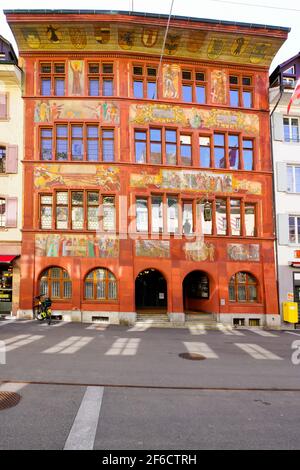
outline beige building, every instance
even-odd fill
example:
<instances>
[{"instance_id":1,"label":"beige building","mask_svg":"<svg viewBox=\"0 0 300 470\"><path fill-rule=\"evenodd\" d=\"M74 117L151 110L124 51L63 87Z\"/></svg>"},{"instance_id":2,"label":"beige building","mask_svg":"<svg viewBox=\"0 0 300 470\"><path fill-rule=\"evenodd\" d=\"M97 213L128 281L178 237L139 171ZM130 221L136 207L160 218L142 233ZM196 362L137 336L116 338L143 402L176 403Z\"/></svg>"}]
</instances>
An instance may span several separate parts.
<instances>
[{"instance_id":1,"label":"beige building","mask_svg":"<svg viewBox=\"0 0 300 470\"><path fill-rule=\"evenodd\" d=\"M15 316L19 303L20 265L21 243L22 209L22 163L21 165L23 146L23 108L21 84L22 80L22 72L18 65L18 60L10 43L0 36L0 315L11 313Z\"/></svg>"}]
</instances>

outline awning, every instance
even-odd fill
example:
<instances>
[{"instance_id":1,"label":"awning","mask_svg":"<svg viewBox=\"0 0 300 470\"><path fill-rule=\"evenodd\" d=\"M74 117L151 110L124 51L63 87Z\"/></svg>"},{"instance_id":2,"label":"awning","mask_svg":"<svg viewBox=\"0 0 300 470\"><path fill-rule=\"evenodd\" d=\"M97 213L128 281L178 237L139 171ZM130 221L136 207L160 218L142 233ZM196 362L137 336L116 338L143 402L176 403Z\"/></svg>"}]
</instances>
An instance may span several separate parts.
<instances>
[{"instance_id":1,"label":"awning","mask_svg":"<svg viewBox=\"0 0 300 470\"><path fill-rule=\"evenodd\" d=\"M15 258L19 256L20 255L0 255L0 263L11 263Z\"/></svg>"},{"instance_id":2,"label":"awning","mask_svg":"<svg viewBox=\"0 0 300 470\"><path fill-rule=\"evenodd\" d=\"M293 261L289 263L290 266L296 268L300 268L300 262L295 262Z\"/></svg>"}]
</instances>

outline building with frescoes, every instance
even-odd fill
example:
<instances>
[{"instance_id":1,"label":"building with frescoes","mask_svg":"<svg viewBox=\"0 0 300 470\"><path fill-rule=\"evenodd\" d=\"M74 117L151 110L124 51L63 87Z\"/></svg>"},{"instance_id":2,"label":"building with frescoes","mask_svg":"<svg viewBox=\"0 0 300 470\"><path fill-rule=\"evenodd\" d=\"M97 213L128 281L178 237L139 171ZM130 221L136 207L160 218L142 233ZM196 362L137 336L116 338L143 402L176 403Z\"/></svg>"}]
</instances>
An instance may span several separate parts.
<instances>
[{"instance_id":1,"label":"building with frescoes","mask_svg":"<svg viewBox=\"0 0 300 470\"><path fill-rule=\"evenodd\" d=\"M22 85L22 75L16 55L11 44L0 35L0 315L16 314L19 308L20 272L21 239L22 217L22 166L21 162L23 151L23 106L21 89Z\"/></svg>"},{"instance_id":2,"label":"building with frescoes","mask_svg":"<svg viewBox=\"0 0 300 470\"><path fill-rule=\"evenodd\" d=\"M288 112L288 106L292 98L296 83L300 76L300 53L299 53L276 67L270 77L270 105L272 116L272 140L273 149L275 196L277 219L277 248L278 270L279 300L282 314L282 302L293 301L298 302L298 309L300 313L300 152L300 101L293 101Z\"/></svg>"},{"instance_id":3,"label":"building with frescoes","mask_svg":"<svg viewBox=\"0 0 300 470\"><path fill-rule=\"evenodd\" d=\"M184 322L186 314L209 313L222 322L276 326L279 322L274 256L274 237L268 94L268 68L274 56L287 37L287 28L245 24L173 16L166 35L168 16L127 12L8 10L6 17L16 39L24 66L25 79L24 98L26 116L24 170L25 186L20 315L30 315L32 308L32 297L40 292L51 296L55 311L68 320L79 321L107 320L115 324L123 320L134 323L137 314L167 312L171 321Z\"/></svg>"}]
</instances>

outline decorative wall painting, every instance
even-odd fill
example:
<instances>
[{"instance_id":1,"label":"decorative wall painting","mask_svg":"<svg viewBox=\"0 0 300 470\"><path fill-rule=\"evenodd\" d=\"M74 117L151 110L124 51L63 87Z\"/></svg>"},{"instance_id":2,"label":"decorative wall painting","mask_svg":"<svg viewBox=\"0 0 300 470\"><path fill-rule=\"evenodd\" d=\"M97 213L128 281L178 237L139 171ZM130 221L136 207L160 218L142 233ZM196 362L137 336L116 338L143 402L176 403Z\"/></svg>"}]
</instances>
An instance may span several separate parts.
<instances>
[{"instance_id":1,"label":"decorative wall painting","mask_svg":"<svg viewBox=\"0 0 300 470\"><path fill-rule=\"evenodd\" d=\"M69 29L69 34L71 42L75 49L85 49L85 48L87 44L87 34L85 28L73 27Z\"/></svg>"},{"instance_id":2,"label":"decorative wall painting","mask_svg":"<svg viewBox=\"0 0 300 470\"><path fill-rule=\"evenodd\" d=\"M258 244L240 244L236 243L234 244L228 244L227 247L227 251L228 259L234 261L259 261L260 259L260 245Z\"/></svg>"},{"instance_id":3,"label":"decorative wall painting","mask_svg":"<svg viewBox=\"0 0 300 470\"><path fill-rule=\"evenodd\" d=\"M211 73L211 90L212 102L216 104L221 104L225 105L227 102L226 92L227 88L227 75L225 71L223 70L213 70Z\"/></svg>"},{"instance_id":4,"label":"decorative wall painting","mask_svg":"<svg viewBox=\"0 0 300 470\"><path fill-rule=\"evenodd\" d=\"M69 95L78 96L80 96L84 94L84 61L80 60L70 60L69 63Z\"/></svg>"},{"instance_id":5,"label":"decorative wall painting","mask_svg":"<svg viewBox=\"0 0 300 470\"><path fill-rule=\"evenodd\" d=\"M35 255L41 257L68 257L115 258L119 256L119 240L110 236L78 235L63 234L61 235L43 234L35 236Z\"/></svg>"},{"instance_id":6,"label":"decorative wall painting","mask_svg":"<svg viewBox=\"0 0 300 470\"><path fill-rule=\"evenodd\" d=\"M174 99L179 97L179 90L180 70L180 66L176 64L164 64L163 67L163 97L169 99L169 98Z\"/></svg>"},{"instance_id":7,"label":"decorative wall painting","mask_svg":"<svg viewBox=\"0 0 300 470\"><path fill-rule=\"evenodd\" d=\"M210 243L206 243L202 241L193 242L185 243L183 250L184 250L186 260L199 262L200 261L215 261L215 248L214 244Z\"/></svg>"},{"instance_id":8,"label":"decorative wall painting","mask_svg":"<svg viewBox=\"0 0 300 470\"><path fill-rule=\"evenodd\" d=\"M136 257L143 257L164 258L170 258L170 242L165 240L146 240L140 239L142 240L136 240L135 244L136 252Z\"/></svg>"}]
</instances>

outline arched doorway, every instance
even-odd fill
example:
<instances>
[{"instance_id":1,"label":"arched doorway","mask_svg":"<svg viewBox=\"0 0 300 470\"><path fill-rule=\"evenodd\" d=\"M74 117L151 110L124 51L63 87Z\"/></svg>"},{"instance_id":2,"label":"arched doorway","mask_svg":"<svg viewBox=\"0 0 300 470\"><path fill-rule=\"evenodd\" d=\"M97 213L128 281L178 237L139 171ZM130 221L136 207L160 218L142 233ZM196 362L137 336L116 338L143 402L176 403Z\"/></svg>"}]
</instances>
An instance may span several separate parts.
<instances>
[{"instance_id":1,"label":"arched doorway","mask_svg":"<svg viewBox=\"0 0 300 470\"><path fill-rule=\"evenodd\" d=\"M135 296L136 310L142 310L167 311L167 284L166 280L162 274L158 270L151 268L145 270L140 272L137 277L135 283Z\"/></svg>"},{"instance_id":2,"label":"arched doorway","mask_svg":"<svg viewBox=\"0 0 300 470\"><path fill-rule=\"evenodd\" d=\"M205 305L210 297L210 284L208 275L202 271L197 270L191 272L184 278L183 283L183 298L184 310L186 311L207 312L207 308Z\"/></svg>"}]
</instances>

